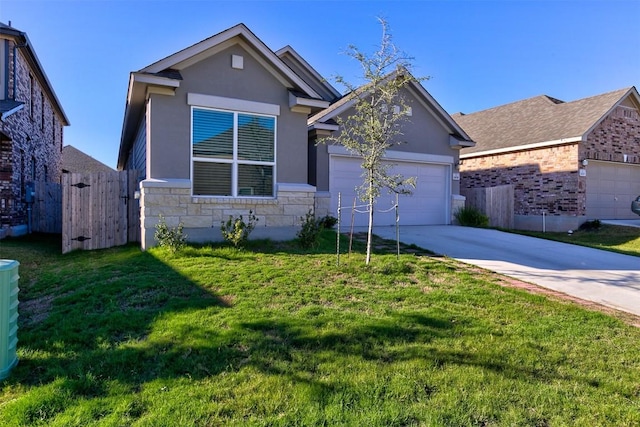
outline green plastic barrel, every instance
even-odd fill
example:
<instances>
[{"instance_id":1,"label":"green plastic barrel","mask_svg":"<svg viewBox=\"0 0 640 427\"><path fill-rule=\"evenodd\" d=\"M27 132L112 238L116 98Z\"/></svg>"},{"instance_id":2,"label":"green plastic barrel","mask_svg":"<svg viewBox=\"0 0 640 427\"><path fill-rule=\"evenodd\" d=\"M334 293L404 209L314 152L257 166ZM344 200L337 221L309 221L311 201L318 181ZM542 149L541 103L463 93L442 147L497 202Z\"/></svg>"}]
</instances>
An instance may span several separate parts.
<instances>
[{"instance_id":1,"label":"green plastic barrel","mask_svg":"<svg viewBox=\"0 0 640 427\"><path fill-rule=\"evenodd\" d=\"M19 289L18 284L19 276L18 272L19 262L14 260L0 260L0 380L6 378L18 361L16 353L17 344L18 316L18 295Z\"/></svg>"}]
</instances>

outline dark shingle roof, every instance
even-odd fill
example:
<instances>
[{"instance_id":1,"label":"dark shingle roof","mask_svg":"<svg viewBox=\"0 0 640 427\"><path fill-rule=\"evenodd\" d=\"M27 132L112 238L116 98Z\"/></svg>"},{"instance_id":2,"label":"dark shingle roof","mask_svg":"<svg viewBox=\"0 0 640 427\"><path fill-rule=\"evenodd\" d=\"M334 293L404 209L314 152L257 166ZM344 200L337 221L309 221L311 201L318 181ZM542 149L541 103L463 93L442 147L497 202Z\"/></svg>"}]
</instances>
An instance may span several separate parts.
<instances>
[{"instance_id":1,"label":"dark shingle roof","mask_svg":"<svg viewBox=\"0 0 640 427\"><path fill-rule=\"evenodd\" d=\"M464 149L462 153L467 154L511 148L532 144L554 141L559 142L563 139L581 137L607 114L632 88L627 88L571 102L566 102L544 95L528 99L466 115L457 113L451 116L476 143L475 147Z\"/></svg>"},{"instance_id":2,"label":"dark shingle roof","mask_svg":"<svg viewBox=\"0 0 640 427\"><path fill-rule=\"evenodd\" d=\"M81 151L70 145L63 146L62 161L62 170L66 173L85 173L108 172L112 172L115 170Z\"/></svg>"}]
</instances>

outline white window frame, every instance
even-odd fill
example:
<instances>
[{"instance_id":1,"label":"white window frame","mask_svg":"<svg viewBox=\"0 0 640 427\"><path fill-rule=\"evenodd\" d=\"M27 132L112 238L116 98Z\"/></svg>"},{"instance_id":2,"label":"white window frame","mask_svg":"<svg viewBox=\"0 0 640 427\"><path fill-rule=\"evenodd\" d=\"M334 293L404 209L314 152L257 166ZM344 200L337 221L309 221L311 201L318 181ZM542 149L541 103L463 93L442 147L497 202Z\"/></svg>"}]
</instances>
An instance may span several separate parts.
<instances>
[{"instance_id":1,"label":"white window frame","mask_svg":"<svg viewBox=\"0 0 640 427\"><path fill-rule=\"evenodd\" d=\"M191 191L193 197L214 198L245 199L249 198L270 199L276 199L277 155L277 115L263 114L250 111L227 110L225 109L191 105L190 142L190 169ZM213 111L233 114L233 150L232 159L201 157L194 156L194 146L193 142L194 128L193 113L195 109ZM238 160L238 115L248 115L271 118L274 120L274 135L273 148L274 150L273 161L269 162L249 160ZM217 195L204 195L194 194L194 161L205 163L231 164L231 196ZM238 184L238 165L252 165L269 166L273 167L272 192L272 196L250 195L240 195Z\"/></svg>"}]
</instances>

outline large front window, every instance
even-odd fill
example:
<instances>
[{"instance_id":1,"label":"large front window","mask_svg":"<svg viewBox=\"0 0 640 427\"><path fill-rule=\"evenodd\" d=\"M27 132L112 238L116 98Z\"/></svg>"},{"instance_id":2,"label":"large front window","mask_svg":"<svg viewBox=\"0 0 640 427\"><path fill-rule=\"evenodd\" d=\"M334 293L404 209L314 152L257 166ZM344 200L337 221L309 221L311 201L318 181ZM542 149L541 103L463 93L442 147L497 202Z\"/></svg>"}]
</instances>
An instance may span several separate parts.
<instances>
[{"instance_id":1,"label":"large front window","mask_svg":"<svg viewBox=\"0 0 640 427\"><path fill-rule=\"evenodd\" d=\"M204 196L224 196L241 197L245 196L272 197L274 193L275 141L276 120L274 116L269 116L209 109L192 108L192 152L193 166L192 171L193 195Z\"/></svg>"}]
</instances>

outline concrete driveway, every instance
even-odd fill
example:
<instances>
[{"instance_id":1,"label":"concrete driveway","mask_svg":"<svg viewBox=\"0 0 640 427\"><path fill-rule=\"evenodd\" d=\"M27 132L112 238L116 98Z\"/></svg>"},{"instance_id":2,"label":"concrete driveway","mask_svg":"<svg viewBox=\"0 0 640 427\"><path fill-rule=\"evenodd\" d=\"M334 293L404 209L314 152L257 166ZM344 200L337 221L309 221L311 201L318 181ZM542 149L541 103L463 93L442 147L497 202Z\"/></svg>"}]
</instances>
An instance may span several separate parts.
<instances>
[{"instance_id":1,"label":"concrete driveway","mask_svg":"<svg viewBox=\"0 0 640 427\"><path fill-rule=\"evenodd\" d=\"M407 243L412 243L436 253L547 288L640 316L640 258L621 254L492 230L455 226L405 226L400 228L400 241ZM395 227L375 227L374 233L383 238L395 240Z\"/></svg>"}]
</instances>

